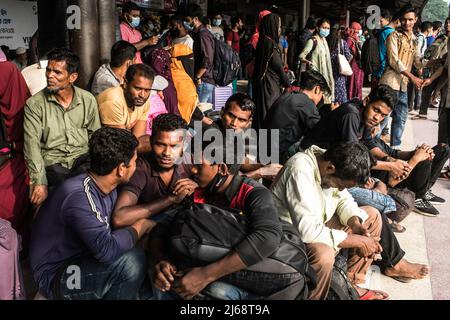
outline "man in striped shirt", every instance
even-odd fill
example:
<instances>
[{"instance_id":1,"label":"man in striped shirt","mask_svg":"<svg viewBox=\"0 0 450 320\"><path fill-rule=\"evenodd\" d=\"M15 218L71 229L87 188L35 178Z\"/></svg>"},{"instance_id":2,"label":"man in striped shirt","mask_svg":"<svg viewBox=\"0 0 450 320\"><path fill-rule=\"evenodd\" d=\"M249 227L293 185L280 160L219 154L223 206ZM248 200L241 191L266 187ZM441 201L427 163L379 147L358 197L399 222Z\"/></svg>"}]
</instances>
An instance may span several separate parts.
<instances>
[{"instance_id":1,"label":"man in striped shirt","mask_svg":"<svg viewBox=\"0 0 450 320\"><path fill-rule=\"evenodd\" d=\"M128 228L117 229L110 225L111 217L117 197L116 187L120 184L128 181L135 172L138 142L132 133L124 129L110 128L102 128L94 133L90 141L89 150L91 165L89 172L67 180L51 194L41 207L33 226L30 254L31 265L34 278L39 287L40 293L50 299L136 299L146 273L146 263L145 254L142 249L135 248L136 242L153 228L155 222L145 219L138 220Z\"/></svg>"}]
</instances>

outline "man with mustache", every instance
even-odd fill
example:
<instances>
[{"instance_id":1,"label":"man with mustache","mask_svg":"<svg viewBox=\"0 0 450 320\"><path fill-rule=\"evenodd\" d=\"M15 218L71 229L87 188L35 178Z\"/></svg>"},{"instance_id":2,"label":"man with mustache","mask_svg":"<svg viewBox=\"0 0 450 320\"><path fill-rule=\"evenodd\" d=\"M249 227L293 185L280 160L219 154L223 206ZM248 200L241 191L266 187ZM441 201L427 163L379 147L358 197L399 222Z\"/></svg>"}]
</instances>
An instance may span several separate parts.
<instances>
[{"instance_id":1,"label":"man with mustache","mask_svg":"<svg viewBox=\"0 0 450 320\"><path fill-rule=\"evenodd\" d=\"M97 99L101 122L103 126L125 129L131 131L139 141L138 153L142 153L150 150L148 135L146 135L147 120L150 109L150 101L149 99L155 78L154 72L148 65L142 64L136 64L129 67L126 73L124 84L118 87L110 88L98 95Z\"/></svg>"},{"instance_id":2,"label":"man with mustache","mask_svg":"<svg viewBox=\"0 0 450 320\"><path fill-rule=\"evenodd\" d=\"M68 49L55 49L48 54L48 65L46 71L47 87L28 99L25 107L24 128L24 154L31 180L30 196L32 205L39 207L47 197L49 188L55 187L69 177L83 173L88 167L88 142L93 132L101 127L96 100L92 94L73 85L77 79L80 62L79 57Z\"/></svg>"},{"instance_id":3,"label":"man with mustache","mask_svg":"<svg viewBox=\"0 0 450 320\"><path fill-rule=\"evenodd\" d=\"M137 162L136 172L129 182L122 187L114 211L112 222L115 227L123 227L131 225L142 218L159 220L165 216L156 216L173 205L179 204L188 196L192 195L198 184L191 180L191 166L181 163L183 156L183 149L186 137L187 124L180 116L173 114L162 114L155 118L152 129L152 135L150 139L151 152L140 156Z\"/></svg>"}]
</instances>

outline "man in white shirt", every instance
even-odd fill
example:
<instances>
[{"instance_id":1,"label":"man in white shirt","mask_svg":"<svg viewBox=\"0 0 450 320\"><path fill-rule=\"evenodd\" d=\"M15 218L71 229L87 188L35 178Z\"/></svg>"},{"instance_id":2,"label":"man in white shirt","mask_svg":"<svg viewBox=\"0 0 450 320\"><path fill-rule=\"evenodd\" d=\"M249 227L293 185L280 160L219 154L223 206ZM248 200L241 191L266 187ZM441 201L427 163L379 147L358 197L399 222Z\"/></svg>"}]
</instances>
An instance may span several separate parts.
<instances>
[{"instance_id":1,"label":"man in white shirt","mask_svg":"<svg viewBox=\"0 0 450 320\"><path fill-rule=\"evenodd\" d=\"M369 177L372 163L368 150L362 145L356 142L345 142L334 145L326 151L314 145L303 153L298 153L288 161L277 178L272 188L275 203L281 219L296 226L299 230L302 241L306 244L308 252L309 262L317 274L317 287L310 294L309 299L323 299L327 297L331 280L335 256L341 248L349 248L348 267L348 275L351 282L356 285L365 282L365 275L375 257L383 250L379 242L382 226L382 220L380 214L376 209L369 207L360 208L346 189L358 185L364 184ZM355 286L362 300L382 300L388 298L387 294L380 291L368 290Z\"/></svg>"}]
</instances>

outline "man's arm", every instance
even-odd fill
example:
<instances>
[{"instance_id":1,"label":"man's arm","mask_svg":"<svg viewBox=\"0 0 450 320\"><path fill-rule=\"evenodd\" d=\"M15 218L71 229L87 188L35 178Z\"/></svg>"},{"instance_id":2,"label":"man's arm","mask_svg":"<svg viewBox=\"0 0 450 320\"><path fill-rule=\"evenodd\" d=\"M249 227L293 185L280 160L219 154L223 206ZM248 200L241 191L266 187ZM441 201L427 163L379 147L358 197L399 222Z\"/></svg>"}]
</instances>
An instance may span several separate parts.
<instances>
[{"instance_id":1,"label":"man's arm","mask_svg":"<svg viewBox=\"0 0 450 320\"><path fill-rule=\"evenodd\" d=\"M150 138L150 136L146 134L147 123L143 120L138 120L134 127L133 126L132 131L136 138L138 139L139 143L138 150L137 148L138 153L145 153L151 151Z\"/></svg>"},{"instance_id":2,"label":"man's arm","mask_svg":"<svg viewBox=\"0 0 450 320\"><path fill-rule=\"evenodd\" d=\"M87 124L88 136L90 140L91 135L97 130L101 128L101 123L100 118L99 111L96 99L92 96L92 98L89 102L89 110L90 108L89 120Z\"/></svg>"},{"instance_id":3,"label":"man's arm","mask_svg":"<svg viewBox=\"0 0 450 320\"><path fill-rule=\"evenodd\" d=\"M153 227L155 222L143 218L127 228L111 231L104 217L91 207L84 192L79 192L71 195L66 201L63 208L65 223L76 232L81 240L96 259L104 263L112 263L124 253L134 247L137 241Z\"/></svg>"}]
</instances>

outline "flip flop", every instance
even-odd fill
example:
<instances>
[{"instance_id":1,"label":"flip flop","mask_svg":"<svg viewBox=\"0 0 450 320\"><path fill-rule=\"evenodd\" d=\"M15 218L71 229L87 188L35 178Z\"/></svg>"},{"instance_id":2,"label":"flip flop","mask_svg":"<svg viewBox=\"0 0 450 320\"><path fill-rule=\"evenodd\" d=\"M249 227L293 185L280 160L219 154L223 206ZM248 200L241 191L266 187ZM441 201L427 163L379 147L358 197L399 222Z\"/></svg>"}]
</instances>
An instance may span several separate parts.
<instances>
[{"instance_id":1,"label":"flip flop","mask_svg":"<svg viewBox=\"0 0 450 320\"><path fill-rule=\"evenodd\" d=\"M389 300L389 295L386 293L382 291L378 290L373 290L367 289L367 292L360 296L359 299L360 300ZM384 298L381 299L371 299L376 296L380 296Z\"/></svg>"},{"instance_id":2,"label":"flip flop","mask_svg":"<svg viewBox=\"0 0 450 320\"><path fill-rule=\"evenodd\" d=\"M412 281L412 278L398 276L395 276L391 277L391 278L402 283L408 283Z\"/></svg>"},{"instance_id":3,"label":"flip flop","mask_svg":"<svg viewBox=\"0 0 450 320\"><path fill-rule=\"evenodd\" d=\"M450 172L448 171L446 172L440 173L439 177L437 177L441 180L448 181L450 181Z\"/></svg>"},{"instance_id":4,"label":"flip flop","mask_svg":"<svg viewBox=\"0 0 450 320\"><path fill-rule=\"evenodd\" d=\"M405 227L401 225L396 222L392 222L391 224L390 222L390 226L393 232L400 233L404 233L406 231L406 227Z\"/></svg>"}]
</instances>

